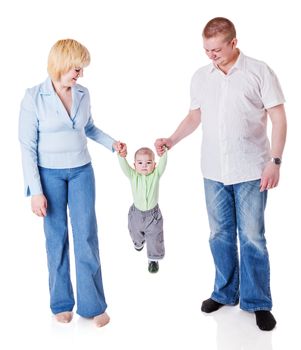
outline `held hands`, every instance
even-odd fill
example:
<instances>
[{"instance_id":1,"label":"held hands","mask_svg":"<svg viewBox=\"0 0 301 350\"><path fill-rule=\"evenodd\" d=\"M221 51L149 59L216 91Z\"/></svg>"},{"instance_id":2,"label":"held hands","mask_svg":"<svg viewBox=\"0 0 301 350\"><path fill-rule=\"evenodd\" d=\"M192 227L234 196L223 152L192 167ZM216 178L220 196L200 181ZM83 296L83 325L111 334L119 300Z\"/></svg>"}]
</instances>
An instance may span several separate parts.
<instances>
[{"instance_id":1,"label":"held hands","mask_svg":"<svg viewBox=\"0 0 301 350\"><path fill-rule=\"evenodd\" d=\"M31 204L32 212L38 216L41 217L45 217L47 214L47 201L46 197L42 194L38 194L40 195L33 195L31 198Z\"/></svg>"},{"instance_id":2,"label":"held hands","mask_svg":"<svg viewBox=\"0 0 301 350\"><path fill-rule=\"evenodd\" d=\"M127 148L126 144L119 141L117 141L113 143L113 147L116 152L118 152L118 154L122 157L126 157L127 155Z\"/></svg>"},{"instance_id":3,"label":"held hands","mask_svg":"<svg viewBox=\"0 0 301 350\"><path fill-rule=\"evenodd\" d=\"M173 146L172 142L170 138L160 138L156 140L154 146L155 144L156 151L158 155L158 156L162 156L164 153L166 148L169 149Z\"/></svg>"},{"instance_id":4,"label":"held hands","mask_svg":"<svg viewBox=\"0 0 301 350\"><path fill-rule=\"evenodd\" d=\"M274 188L278 185L279 181L280 173L280 166L275 164L271 162L269 162L264 169L261 178L260 188L260 192Z\"/></svg>"}]
</instances>

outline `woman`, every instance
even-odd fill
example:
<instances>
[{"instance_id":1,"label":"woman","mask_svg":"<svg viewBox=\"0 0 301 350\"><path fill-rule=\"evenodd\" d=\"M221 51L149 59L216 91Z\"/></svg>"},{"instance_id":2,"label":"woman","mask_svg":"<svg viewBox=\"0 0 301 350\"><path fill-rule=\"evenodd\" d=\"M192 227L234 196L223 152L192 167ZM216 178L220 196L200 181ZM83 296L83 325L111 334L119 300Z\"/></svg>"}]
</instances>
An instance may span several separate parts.
<instances>
[{"instance_id":1,"label":"woman","mask_svg":"<svg viewBox=\"0 0 301 350\"><path fill-rule=\"evenodd\" d=\"M19 125L19 138L21 145L26 196L31 196L32 211L38 216L44 218L44 225L49 273L50 307L58 321L66 323L72 320L72 312L75 302L70 276L67 206L69 210L73 235L76 270L77 312L82 317L93 318L97 326L101 327L109 322L109 317L105 311L107 306L104 295L98 246L97 227L95 212L95 190L94 175L90 157L87 147L87 137L124 156L126 152L126 145L113 139L94 125L90 110L90 99L88 90L77 83L78 78L83 76L83 69L90 64L90 55L87 49L77 41L70 39L60 40L51 48L48 59L48 69L49 77L41 84L27 90L21 105Z\"/></svg>"}]
</instances>

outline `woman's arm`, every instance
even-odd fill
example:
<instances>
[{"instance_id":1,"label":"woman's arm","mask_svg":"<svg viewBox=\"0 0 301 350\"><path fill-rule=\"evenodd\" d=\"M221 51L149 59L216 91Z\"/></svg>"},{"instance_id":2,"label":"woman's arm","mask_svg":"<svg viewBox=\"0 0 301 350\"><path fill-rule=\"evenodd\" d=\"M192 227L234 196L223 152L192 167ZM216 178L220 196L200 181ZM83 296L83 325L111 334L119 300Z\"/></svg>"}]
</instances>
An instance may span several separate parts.
<instances>
[{"instance_id":1,"label":"woman's arm","mask_svg":"<svg viewBox=\"0 0 301 350\"><path fill-rule=\"evenodd\" d=\"M38 144L38 120L35 109L33 99L31 95L28 90L27 91L21 103L19 118L19 139L21 147L22 158L22 162L24 178L25 188L25 193L27 196L32 195L42 194L43 192L41 184L39 172L37 162L38 154L37 156Z\"/></svg>"}]
</instances>

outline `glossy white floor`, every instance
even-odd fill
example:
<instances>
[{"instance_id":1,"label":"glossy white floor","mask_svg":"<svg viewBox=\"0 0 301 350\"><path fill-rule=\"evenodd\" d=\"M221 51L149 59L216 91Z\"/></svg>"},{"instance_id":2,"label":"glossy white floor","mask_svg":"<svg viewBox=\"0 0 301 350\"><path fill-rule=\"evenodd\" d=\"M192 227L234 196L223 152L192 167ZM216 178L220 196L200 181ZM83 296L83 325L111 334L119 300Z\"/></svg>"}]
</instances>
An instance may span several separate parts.
<instances>
[{"instance_id":1,"label":"glossy white floor","mask_svg":"<svg viewBox=\"0 0 301 350\"><path fill-rule=\"evenodd\" d=\"M162 185L161 208L165 218L166 257L160 265L160 272L155 275L148 274L145 251L138 253L132 247L126 227L128 194L125 179L114 185L116 193L120 193L115 205L104 201L110 194L101 195L104 185L99 184L97 210L99 214L100 245L104 284L111 323L103 329L97 329L91 320L82 319L76 315L71 323L66 325L58 324L53 318L48 307L47 270L41 221L31 215L26 199L16 204L15 209L20 215L12 222L11 229L2 230L1 257L1 302L2 334L0 342L7 341L6 349L15 349L22 346L49 349L69 347L76 349L99 346L104 349L130 348L147 350L172 348L234 350L238 349L275 350L286 349L288 342L295 345L292 349L300 348L299 326L296 320L300 309L292 295L297 296L300 287L298 261L299 243L296 232L287 228L277 196L281 196L281 187L270 195L270 205L267 211L268 222L267 231L272 269L271 280L274 303L273 311L279 323L273 332L262 332L256 327L254 315L242 311L237 307L225 307L211 315L205 315L200 310L201 301L210 295L213 279L213 265L207 241L208 233L206 213L202 204L202 186L179 188L178 195L188 204L183 207L171 200L172 192L167 180L172 174L168 171ZM96 166L95 172L98 178L102 176ZM197 175L192 178L196 184Z\"/></svg>"},{"instance_id":2,"label":"glossy white floor","mask_svg":"<svg viewBox=\"0 0 301 350\"><path fill-rule=\"evenodd\" d=\"M300 57L298 1L254 0L249 5L242 1L158 0L119 0L105 1L53 0L46 10L39 0L13 0L2 3L0 27L2 48L0 57L1 77L1 129L0 146L1 158L0 311L0 349L105 349L158 350L178 348L193 350L267 350L300 349L300 240L300 129L300 73L294 60ZM240 48L246 54L267 62L277 73L286 96L289 131L282 169L280 187L269 194L266 216L266 232L271 263L271 283L274 305L273 312L278 322L275 331L265 333L256 328L254 315L242 311L237 307L225 307L208 317L200 311L201 302L211 295L214 273L208 242L209 234L199 162L201 129L170 151L166 172L161 182L160 203L165 222L166 257L160 265L160 273L153 275L148 274L145 251L138 253L132 247L127 230L127 211L132 199L128 182L121 172L114 155L95 143L89 142L97 184L97 210L104 285L111 323L103 329L96 329L91 321L82 319L75 315L71 324L63 325L54 321L48 307L47 266L41 220L32 215L28 200L23 197L20 151L17 136L19 104L26 88L39 83L46 77L47 56L50 48L56 40L68 37L75 38L87 46L92 56L91 64L85 71L81 84L89 87L95 123L106 132L128 143L130 163L135 149L143 145L152 147L155 138L170 135L189 109L189 85L191 76L197 68L209 62L202 48L201 31L206 22L214 16L227 16L236 24Z\"/></svg>"}]
</instances>

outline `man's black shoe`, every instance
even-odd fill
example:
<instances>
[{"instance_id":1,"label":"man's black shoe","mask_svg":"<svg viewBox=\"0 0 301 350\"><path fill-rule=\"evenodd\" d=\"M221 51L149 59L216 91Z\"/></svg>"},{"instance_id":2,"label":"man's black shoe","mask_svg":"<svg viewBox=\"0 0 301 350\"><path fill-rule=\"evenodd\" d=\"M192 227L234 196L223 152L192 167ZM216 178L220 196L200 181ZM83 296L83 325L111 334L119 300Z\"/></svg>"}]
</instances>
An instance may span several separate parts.
<instances>
[{"instance_id":1,"label":"man's black shoe","mask_svg":"<svg viewBox=\"0 0 301 350\"><path fill-rule=\"evenodd\" d=\"M224 305L220 303L219 303L214 300L210 298L204 301L203 302L201 307L201 311L205 312L206 313L210 313L216 311Z\"/></svg>"}]
</instances>

